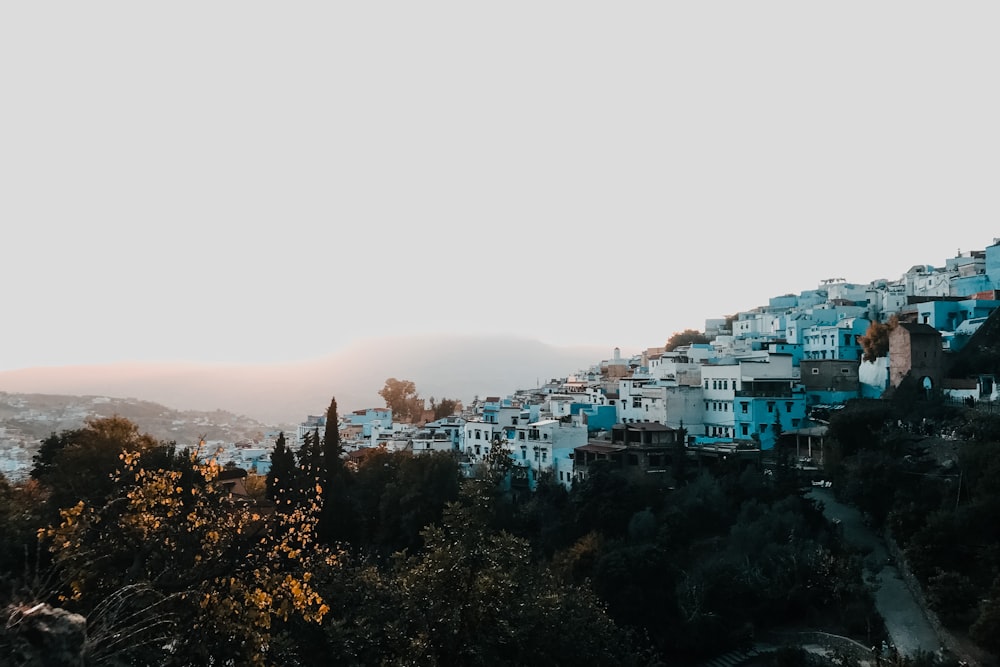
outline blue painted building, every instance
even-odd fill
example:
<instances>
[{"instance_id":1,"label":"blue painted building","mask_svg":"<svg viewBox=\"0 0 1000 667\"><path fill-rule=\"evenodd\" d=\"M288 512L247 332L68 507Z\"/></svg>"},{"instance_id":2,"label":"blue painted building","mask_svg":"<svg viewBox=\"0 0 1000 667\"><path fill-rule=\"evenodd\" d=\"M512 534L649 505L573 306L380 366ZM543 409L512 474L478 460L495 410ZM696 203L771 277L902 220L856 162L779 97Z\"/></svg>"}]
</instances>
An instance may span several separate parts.
<instances>
[{"instance_id":1,"label":"blue painted building","mask_svg":"<svg viewBox=\"0 0 1000 667\"><path fill-rule=\"evenodd\" d=\"M995 244L985 248L985 271L993 286L989 289L1000 289L1000 244Z\"/></svg>"},{"instance_id":2,"label":"blue painted building","mask_svg":"<svg viewBox=\"0 0 1000 667\"><path fill-rule=\"evenodd\" d=\"M864 318L854 317L840 319L836 324L810 327L806 332L803 341L803 359L834 359L860 361L863 351L858 339L866 333L871 322Z\"/></svg>"},{"instance_id":3,"label":"blue painted building","mask_svg":"<svg viewBox=\"0 0 1000 667\"><path fill-rule=\"evenodd\" d=\"M788 294L780 296L772 297L769 300L769 308L774 311L785 310L795 308L799 305L799 297L793 294Z\"/></svg>"},{"instance_id":4,"label":"blue painted building","mask_svg":"<svg viewBox=\"0 0 1000 667\"><path fill-rule=\"evenodd\" d=\"M392 410L387 408L368 408L370 409L358 410L344 416L344 421L350 426L362 426L362 436L370 439L372 431L372 425L375 424L381 427L389 427L392 423Z\"/></svg>"},{"instance_id":5,"label":"blue painted building","mask_svg":"<svg viewBox=\"0 0 1000 667\"><path fill-rule=\"evenodd\" d=\"M916 312L916 322L928 325L940 331L953 332L965 321L988 317L1000 304L998 300L965 299L961 300L931 300L912 304L907 310Z\"/></svg>"},{"instance_id":6,"label":"blue painted building","mask_svg":"<svg viewBox=\"0 0 1000 667\"><path fill-rule=\"evenodd\" d=\"M742 379L740 389L735 393L733 410L736 440L750 439L758 442L762 450L773 449L775 442L774 423L779 420L783 431L799 428L804 422L806 415L805 393L803 387L794 380L779 378Z\"/></svg>"},{"instance_id":7,"label":"blue painted building","mask_svg":"<svg viewBox=\"0 0 1000 667\"><path fill-rule=\"evenodd\" d=\"M788 355L792 358L792 365L796 367L799 366L803 358L803 345L793 343L777 341L769 344L767 348L769 352Z\"/></svg>"},{"instance_id":8,"label":"blue painted building","mask_svg":"<svg viewBox=\"0 0 1000 667\"><path fill-rule=\"evenodd\" d=\"M616 406L610 405L597 405L589 403L573 403L571 406L571 414L577 415L581 415L587 427L589 433L603 430L610 431L617 422L617 410Z\"/></svg>"}]
</instances>

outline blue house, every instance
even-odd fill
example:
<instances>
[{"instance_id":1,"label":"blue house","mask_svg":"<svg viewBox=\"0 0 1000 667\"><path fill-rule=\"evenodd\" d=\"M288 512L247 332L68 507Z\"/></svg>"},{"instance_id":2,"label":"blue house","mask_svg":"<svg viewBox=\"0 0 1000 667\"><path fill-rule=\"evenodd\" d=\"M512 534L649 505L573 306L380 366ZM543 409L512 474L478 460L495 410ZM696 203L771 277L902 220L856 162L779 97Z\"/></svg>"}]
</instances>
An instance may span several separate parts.
<instances>
[{"instance_id":1,"label":"blue house","mask_svg":"<svg viewBox=\"0 0 1000 667\"><path fill-rule=\"evenodd\" d=\"M775 442L775 423L780 422L782 431L798 428L803 424L806 416L805 394L802 386L792 379L759 377L742 379L740 389L735 392L733 411L736 439L750 439L758 442L762 450L773 449Z\"/></svg>"},{"instance_id":2,"label":"blue house","mask_svg":"<svg viewBox=\"0 0 1000 667\"><path fill-rule=\"evenodd\" d=\"M610 405L599 405L588 403L573 403L571 406L571 413L575 415L581 415L587 427L589 433L593 433L597 431L610 431L617 421L617 410L616 406Z\"/></svg>"},{"instance_id":3,"label":"blue house","mask_svg":"<svg viewBox=\"0 0 1000 667\"><path fill-rule=\"evenodd\" d=\"M999 300L965 299L961 300L945 299L936 299L915 303L908 307L907 311L915 312L917 323L926 324L940 331L953 332L965 321L988 317L1000 304Z\"/></svg>"},{"instance_id":4,"label":"blue house","mask_svg":"<svg viewBox=\"0 0 1000 667\"><path fill-rule=\"evenodd\" d=\"M392 410L387 408L370 408L355 411L345 416L345 420L349 426L362 426L362 435L366 438L371 438L373 424L386 427L392 424Z\"/></svg>"},{"instance_id":5,"label":"blue house","mask_svg":"<svg viewBox=\"0 0 1000 667\"><path fill-rule=\"evenodd\" d=\"M985 268L986 274L990 280L992 285L989 289L1000 289L1000 244L996 243L985 248Z\"/></svg>"}]
</instances>

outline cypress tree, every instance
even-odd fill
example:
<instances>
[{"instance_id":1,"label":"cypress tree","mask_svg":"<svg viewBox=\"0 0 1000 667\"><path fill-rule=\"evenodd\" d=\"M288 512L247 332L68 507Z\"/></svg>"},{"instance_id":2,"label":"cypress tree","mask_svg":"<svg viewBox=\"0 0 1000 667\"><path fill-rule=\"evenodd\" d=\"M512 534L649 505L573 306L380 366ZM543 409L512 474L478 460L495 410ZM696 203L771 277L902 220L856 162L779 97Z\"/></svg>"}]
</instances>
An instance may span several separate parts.
<instances>
[{"instance_id":1,"label":"cypress tree","mask_svg":"<svg viewBox=\"0 0 1000 667\"><path fill-rule=\"evenodd\" d=\"M294 454L287 444L284 433L280 432L271 455L271 465L266 480L266 497L279 505L291 499L293 490L297 484L296 475L296 463Z\"/></svg>"},{"instance_id":2,"label":"cypress tree","mask_svg":"<svg viewBox=\"0 0 1000 667\"><path fill-rule=\"evenodd\" d=\"M351 479L341 457L342 449L339 436L337 406L335 397L327 408L325 433L322 444L323 462L321 487L323 504L318 529L320 539L327 543L353 539L356 522L349 491L349 486Z\"/></svg>"}]
</instances>

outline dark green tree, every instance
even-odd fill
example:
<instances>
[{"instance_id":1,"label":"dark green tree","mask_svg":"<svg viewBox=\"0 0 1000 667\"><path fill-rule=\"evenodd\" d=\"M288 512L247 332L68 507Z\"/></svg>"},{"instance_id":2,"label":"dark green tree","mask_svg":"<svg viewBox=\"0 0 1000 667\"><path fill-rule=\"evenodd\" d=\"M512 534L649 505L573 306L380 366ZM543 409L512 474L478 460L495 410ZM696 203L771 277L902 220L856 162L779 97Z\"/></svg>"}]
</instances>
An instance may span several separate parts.
<instances>
[{"instance_id":1,"label":"dark green tree","mask_svg":"<svg viewBox=\"0 0 1000 667\"><path fill-rule=\"evenodd\" d=\"M43 441L31 473L32 478L38 480L49 492L49 505L51 512L71 506L81 501L91 504L99 503L106 499L114 488L113 478L122 465L121 457L124 451L141 453L155 465L171 467L175 453L172 444L159 442L149 434L141 433L137 425L121 416L88 419L82 428L63 431L60 435L53 434Z\"/></svg>"},{"instance_id":2,"label":"dark green tree","mask_svg":"<svg viewBox=\"0 0 1000 667\"><path fill-rule=\"evenodd\" d=\"M357 525L356 513L351 498L351 488L354 482L353 476L348 473L343 459L339 431L339 418L336 400L333 396L326 412L325 430L321 448L322 458L322 474L320 482L323 506L321 512L319 526L320 540L325 543L350 540L356 537Z\"/></svg>"},{"instance_id":3,"label":"dark green tree","mask_svg":"<svg viewBox=\"0 0 1000 667\"><path fill-rule=\"evenodd\" d=\"M274 502L280 507L290 504L294 495L292 491L297 485L297 467L294 452L288 447L284 432L280 432L271 455L271 466L266 478L266 497Z\"/></svg>"},{"instance_id":4,"label":"dark green tree","mask_svg":"<svg viewBox=\"0 0 1000 667\"><path fill-rule=\"evenodd\" d=\"M708 343L710 341L704 333L693 329L686 329L682 331L673 333L666 342L665 347L666 351L671 351L679 347L692 344Z\"/></svg>"},{"instance_id":5,"label":"dark green tree","mask_svg":"<svg viewBox=\"0 0 1000 667\"><path fill-rule=\"evenodd\" d=\"M442 399L438 403L433 397L429 400L434 420L439 420L456 414L460 412L462 408L461 402L455 399L450 399L446 398Z\"/></svg>"},{"instance_id":6,"label":"dark green tree","mask_svg":"<svg viewBox=\"0 0 1000 667\"><path fill-rule=\"evenodd\" d=\"M483 519L493 512L491 494L483 494L484 484L468 483L463 488L462 501L447 505L441 523L424 529L424 551L399 562L396 570L397 587L406 593L401 618L411 642L404 660L421 664L452 665L581 664L596 665L635 665L648 663L635 649L630 635L615 625L594 595L584 588L559 583L544 564L532 560L530 543L503 531L493 530Z\"/></svg>"}]
</instances>

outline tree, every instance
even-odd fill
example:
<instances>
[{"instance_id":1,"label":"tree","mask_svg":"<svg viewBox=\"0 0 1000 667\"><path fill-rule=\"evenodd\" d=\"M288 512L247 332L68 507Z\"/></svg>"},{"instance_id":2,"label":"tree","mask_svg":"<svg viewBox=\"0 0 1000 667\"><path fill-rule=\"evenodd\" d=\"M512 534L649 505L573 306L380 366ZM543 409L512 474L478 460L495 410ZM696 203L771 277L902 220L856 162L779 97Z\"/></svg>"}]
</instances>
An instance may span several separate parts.
<instances>
[{"instance_id":1,"label":"tree","mask_svg":"<svg viewBox=\"0 0 1000 667\"><path fill-rule=\"evenodd\" d=\"M50 506L55 510L70 506L81 500L91 503L96 503L106 498L114 489L113 476L121 465L120 456L123 451L135 451L156 459L157 464L169 467L174 451L173 445L159 442L149 434L140 433L138 426L126 418L115 416L87 419L83 428L64 431L58 435L54 433L44 440L35 458L31 476L50 491Z\"/></svg>"},{"instance_id":2,"label":"tree","mask_svg":"<svg viewBox=\"0 0 1000 667\"><path fill-rule=\"evenodd\" d=\"M319 538L324 543L346 540L354 536L356 528L354 517L355 513L351 505L349 488L354 479L348 473L343 460L339 429L339 418L336 400L333 396L326 412L325 433L322 442L322 473L320 482L321 486L322 507L319 525Z\"/></svg>"},{"instance_id":3,"label":"tree","mask_svg":"<svg viewBox=\"0 0 1000 667\"><path fill-rule=\"evenodd\" d=\"M128 451L121 454L121 474L116 476L113 496L101 505L81 502L60 512L60 522L39 532L52 555L60 584L56 594L66 609L88 616L88 636L94 630L94 650L87 655L97 664L283 664L270 653L271 637L295 616L318 625L329 609L310 581L337 562L337 554L316 544L317 499L315 491L310 502L268 518L250 504L234 502L216 481L222 468L214 461L202 464L194 453L178 469L145 468L140 452Z\"/></svg>"},{"instance_id":4,"label":"tree","mask_svg":"<svg viewBox=\"0 0 1000 667\"><path fill-rule=\"evenodd\" d=\"M323 465L322 454L322 445L317 426L313 431L307 431L303 436L303 443L300 447L297 456L298 465L302 474L314 483L320 480ZM311 486L310 482L306 482L307 486Z\"/></svg>"},{"instance_id":5,"label":"tree","mask_svg":"<svg viewBox=\"0 0 1000 667\"><path fill-rule=\"evenodd\" d=\"M693 344L698 344L707 343L710 341L704 333L693 329L686 329L682 331L673 333L667 341L665 345L666 351L671 351L681 346Z\"/></svg>"},{"instance_id":6,"label":"tree","mask_svg":"<svg viewBox=\"0 0 1000 667\"><path fill-rule=\"evenodd\" d=\"M462 409L462 403L455 399L449 399L445 398L438 402L431 396L430 402L430 406L433 413L434 420L439 420L459 413Z\"/></svg>"},{"instance_id":7,"label":"tree","mask_svg":"<svg viewBox=\"0 0 1000 667\"><path fill-rule=\"evenodd\" d=\"M0 607L4 606L6 592L27 584L26 579L31 576L30 571L33 567L37 570L41 563L37 563L37 528L44 523L45 492L37 481L30 479L26 481L10 483L0 471Z\"/></svg>"},{"instance_id":8,"label":"tree","mask_svg":"<svg viewBox=\"0 0 1000 667\"><path fill-rule=\"evenodd\" d=\"M296 476L297 470L295 455L287 445L284 432L280 432L271 455L271 466L266 478L267 498L275 502L280 507L290 504L293 496L292 491L297 484Z\"/></svg>"},{"instance_id":9,"label":"tree","mask_svg":"<svg viewBox=\"0 0 1000 667\"><path fill-rule=\"evenodd\" d=\"M334 479L343 477L345 469L342 457L342 448L340 440L338 407L335 397L332 397L326 413L325 429L322 444L324 472L324 481L329 483Z\"/></svg>"},{"instance_id":10,"label":"tree","mask_svg":"<svg viewBox=\"0 0 1000 667\"><path fill-rule=\"evenodd\" d=\"M898 317L894 313L884 324L876 321L872 321L865 334L860 337L859 341L863 349L863 355L862 357L864 361L872 362L881 357L887 357L889 350L889 334L899 323Z\"/></svg>"},{"instance_id":11,"label":"tree","mask_svg":"<svg viewBox=\"0 0 1000 667\"><path fill-rule=\"evenodd\" d=\"M617 627L588 588L558 582L544 563L532 560L530 543L505 531L492 529L483 519L491 513L489 497L482 495L482 480L470 480L464 486L460 502L448 503L440 523L423 530L424 546L422 553L396 561L396 589L405 593L398 616L410 643L404 655L395 658L422 664L457 665L570 664L613 665L647 664L632 645L631 636Z\"/></svg>"},{"instance_id":12,"label":"tree","mask_svg":"<svg viewBox=\"0 0 1000 667\"><path fill-rule=\"evenodd\" d=\"M418 400L422 406L422 401L418 396L415 385L412 381L389 378L385 382L383 389L378 392L385 402L387 408L392 409L394 416L403 421L419 418L421 414L414 414Z\"/></svg>"}]
</instances>

